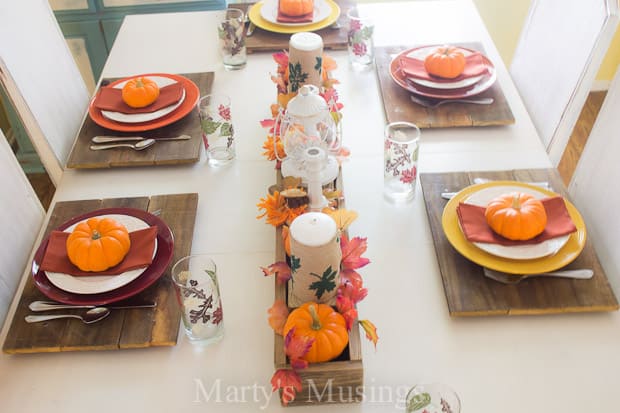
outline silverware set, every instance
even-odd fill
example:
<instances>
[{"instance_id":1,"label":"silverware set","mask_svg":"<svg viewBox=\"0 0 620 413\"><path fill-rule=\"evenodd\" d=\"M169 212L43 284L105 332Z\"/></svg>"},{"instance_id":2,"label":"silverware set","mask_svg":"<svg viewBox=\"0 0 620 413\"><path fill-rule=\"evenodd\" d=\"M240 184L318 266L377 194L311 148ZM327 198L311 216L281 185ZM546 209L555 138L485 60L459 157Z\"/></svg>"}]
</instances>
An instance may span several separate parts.
<instances>
[{"instance_id":1,"label":"silverware set","mask_svg":"<svg viewBox=\"0 0 620 413\"><path fill-rule=\"evenodd\" d=\"M460 99L445 99L441 100L431 99L424 99L414 95L410 95L411 101L417 104L427 108L436 108L440 106L445 104L456 103L462 103L484 105L489 105L494 102L494 98L482 98Z\"/></svg>"},{"instance_id":2,"label":"silverware set","mask_svg":"<svg viewBox=\"0 0 620 413\"><path fill-rule=\"evenodd\" d=\"M122 148L127 147L138 151L143 150L153 145L159 141L173 141L188 140L192 138L188 135L179 135L181 136L166 138L157 138L157 139L134 136L123 137L117 136L96 136L91 139L91 141L96 144L90 146L90 150L104 150L116 148ZM136 143L129 143L134 142Z\"/></svg>"},{"instance_id":3,"label":"silverware set","mask_svg":"<svg viewBox=\"0 0 620 413\"><path fill-rule=\"evenodd\" d=\"M56 319L69 318L73 318L81 320L84 324L91 324L102 320L111 314L111 310L127 309L155 308L157 303L151 302L119 304L108 306L76 305L70 305L49 301L34 301L30 303L29 308L31 311L38 312L64 309L65 310L88 309L82 315L74 314L43 314L29 315L24 318L27 323L34 323Z\"/></svg>"}]
</instances>

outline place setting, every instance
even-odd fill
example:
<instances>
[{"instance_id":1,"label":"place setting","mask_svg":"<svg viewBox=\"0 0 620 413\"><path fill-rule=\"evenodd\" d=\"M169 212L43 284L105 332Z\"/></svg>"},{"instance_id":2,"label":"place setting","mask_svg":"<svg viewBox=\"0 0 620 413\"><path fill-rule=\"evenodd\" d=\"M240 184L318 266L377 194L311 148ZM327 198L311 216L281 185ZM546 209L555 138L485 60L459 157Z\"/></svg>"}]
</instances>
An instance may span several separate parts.
<instances>
[{"instance_id":1,"label":"place setting","mask_svg":"<svg viewBox=\"0 0 620 413\"><path fill-rule=\"evenodd\" d=\"M618 303L591 244L587 240L587 229L581 214L568 198L556 170L518 170L477 173L422 173L420 178L448 306L452 316L469 316L561 313L572 312L612 311L618 310Z\"/></svg>"},{"instance_id":2,"label":"place setting","mask_svg":"<svg viewBox=\"0 0 620 413\"><path fill-rule=\"evenodd\" d=\"M67 161L67 168L101 168L121 166L192 163L199 161L200 149L200 122L196 112L196 105L200 97L210 92L213 80L213 72L181 75L166 73L146 73L118 79L104 79L91 100L86 117Z\"/></svg>"},{"instance_id":3,"label":"place setting","mask_svg":"<svg viewBox=\"0 0 620 413\"><path fill-rule=\"evenodd\" d=\"M316 32L322 36L325 49L347 49L347 27L344 21L346 17L344 11L356 4L347 0L262 0L255 3L245 3L235 4L234 7L246 11L247 18L246 43L248 52L273 51L281 50L287 47L290 34L301 32Z\"/></svg>"},{"instance_id":4,"label":"place setting","mask_svg":"<svg viewBox=\"0 0 620 413\"><path fill-rule=\"evenodd\" d=\"M168 274L175 259L189 254L197 205L197 194L176 194L134 198L61 202L56 205L45 235L37 247L31 265L31 275L25 287L3 348L5 353L18 353L112 349L172 345L176 343L181 314L173 297L174 291L170 281L160 279Z\"/></svg>"},{"instance_id":5,"label":"place setting","mask_svg":"<svg viewBox=\"0 0 620 413\"><path fill-rule=\"evenodd\" d=\"M514 117L497 81L497 74L494 64L485 54L482 45L478 43L464 44L448 44L424 45L413 47L380 47L376 49L376 64L386 116L389 122L401 120L414 122L421 128L472 126L506 125L514 123Z\"/></svg>"}]
</instances>

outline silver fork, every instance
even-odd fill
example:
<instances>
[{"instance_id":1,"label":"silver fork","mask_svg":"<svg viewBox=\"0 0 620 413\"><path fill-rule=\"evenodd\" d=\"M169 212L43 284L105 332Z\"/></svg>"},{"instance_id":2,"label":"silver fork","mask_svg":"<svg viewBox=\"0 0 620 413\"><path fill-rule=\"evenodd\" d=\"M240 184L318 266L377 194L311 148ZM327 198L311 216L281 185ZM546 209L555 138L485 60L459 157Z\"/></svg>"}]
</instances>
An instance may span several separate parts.
<instances>
[{"instance_id":1,"label":"silver fork","mask_svg":"<svg viewBox=\"0 0 620 413\"><path fill-rule=\"evenodd\" d=\"M413 95L410 95L410 99L415 103L428 108L435 108L440 106L444 104L453 103L465 103L485 105L492 104L495 100L492 98L462 99L449 99L439 100L435 102L419 98Z\"/></svg>"},{"instance_id":2,"label":"silver fork","mask_svg":"<svg viewBox=\"0 0 620 413\"><path fill-rule=\"evenodd\" d=\"M490 268L483 267L484 274L486 277L505 284L514 285L528 278L541 276L550 277L558 277L578 279L590 279L593 275L593 270L589 269L564 270L533 274L511 274L489 269Z\"/></svg>"}]
</instances>

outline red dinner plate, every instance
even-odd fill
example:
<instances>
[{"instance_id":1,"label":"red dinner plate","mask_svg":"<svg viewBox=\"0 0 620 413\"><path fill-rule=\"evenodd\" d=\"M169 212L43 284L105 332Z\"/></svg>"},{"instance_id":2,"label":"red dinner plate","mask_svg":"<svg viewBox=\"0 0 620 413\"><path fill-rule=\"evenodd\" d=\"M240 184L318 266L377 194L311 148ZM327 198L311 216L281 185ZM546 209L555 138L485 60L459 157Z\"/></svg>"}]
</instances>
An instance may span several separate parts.
<instances>
[{"instance_id":1,"label":"red dinner plate","mask_svg":"<svg viewBox=\"0 0 620 413\"><path fill-rule=\"evenodd\" d=\"M128 298L142 291L151 285L161 277L172 259L174 242L171 230L160 218L143 210L128 208L107 208L94 211L75 217L59 226L57 230L63 230L78 222L91 217L109 214L123 214L133 216L142 220L152 226L157 226L158 230L157 237L157 251L150 266L137 278L131 282L114 290L98 294L78 294L65 291L52 284L47 277L44 271L40 271L39 268L49 241L49 237L42 241L34 256L31 270L35 286L47 297L60 302L73 305L104 305Z\"/></svg>"},{"instance_id":2,"label":"red dinner plate","mask_svg":"<svg viewBox=\"0 0 620 413\"><path fill-rule=\"evenodd\" d=\"M129 77L112 82L109 86L113 86L117 84L136 77L151 76L167 77L182 83L186 94L184 101L179 107L167 115L149 122L137 123L123 123L114 121L104 117L100 110L94 106L94 97L91 101L89 107L89 115L93 121L102 127L117 131L128 132L138 132L151 130L166 126L188 115L195 107L200 96L200 92L196 84L189 79L183 76L171 74L152 73Z\"/></svg>"},{"instance_id":3,"label":"red dinner plate","mask_svg":"<svg viewBox=\"0 0 620 413\"><path fill-rule=\"evenodd\" d=\"M401 56L407 55L413 51L434 46L422 46L403 51L393 58L390 64L390 74L392 78L398 85L412 93L432 98L441 99L459 99L474 96L483 92L490 88L496 80L497 75L493 64L486 56L482 55L484 62L488 68L488 73L483 76L481 80L471 86L457 89L440 89L427 87L420 85L408 80L400 68L399 60ZM465 48L461 48L477 54L479 51Z\"/></svg>"}]
</instances>

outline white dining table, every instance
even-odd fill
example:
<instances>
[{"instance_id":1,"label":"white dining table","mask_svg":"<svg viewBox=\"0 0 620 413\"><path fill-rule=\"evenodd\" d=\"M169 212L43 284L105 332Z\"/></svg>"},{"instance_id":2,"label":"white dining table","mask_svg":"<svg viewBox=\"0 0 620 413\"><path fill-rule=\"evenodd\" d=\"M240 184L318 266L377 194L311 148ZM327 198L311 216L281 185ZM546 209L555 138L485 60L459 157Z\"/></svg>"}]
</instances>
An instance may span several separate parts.
<instances>
[{"instance_id":1,"label":"white dining table","mask_svg":"<svg viewBox=\"0 0 620 413\"><path fill-rule=\"evenodd\" d=\"M261 155L266 132L258 122L270 116L269 106L276 101L276 89L269 76L277 69L270 53L250 54L244 70L225 72L217 51L216 25L221 11L126 16L103 71L103 78L157 72L170 73L215 72L213 91L231 96L238 157L227 167L209 167L203 150L199 163L188 165L65 171L53 201L196 192L199 196L192 252L210 254L218 265L224 310L225 335L223 341L205 348L191 344L181 330L177 346L131 350L20 355L0 355L0 411L49 413L172 412L306 411L373 412L403 411L405 393L416 383L445 382L459 394L463 413L574 413L619 411L615 398L620 372L620 314L612 313L460 318L449 315L421 189L418 182L417 196L410 204L394 205L384 200L382 175L384 114L375 69L358 72L349 68L346 51L329 51L339 65L334 74L343 108L343 143L352 152L342 169L347 207L360 213L349 233L368 238L367 256L372 263L360 270L370 294L358 307L359 315L376 323L380 339L376 347L362 338L365 396L362 403L283 408L269 386L273 370L273 333L267 322L267 311L274 299L273 281L264 277L259 267L275 262L275 230L257 217L256 203L276 180L275 166ZM464 42L481 42L497 70L498 80L515 117L515 125L496 127L443 128L422 131L419 161L419 172L478 171L552 167L549 159L492 40L471 0L441 0L362 4L362 8L376 19L375 46ZM0 338L4 340L9 326L6 322Z\"/></svg>"}]
</instances>

